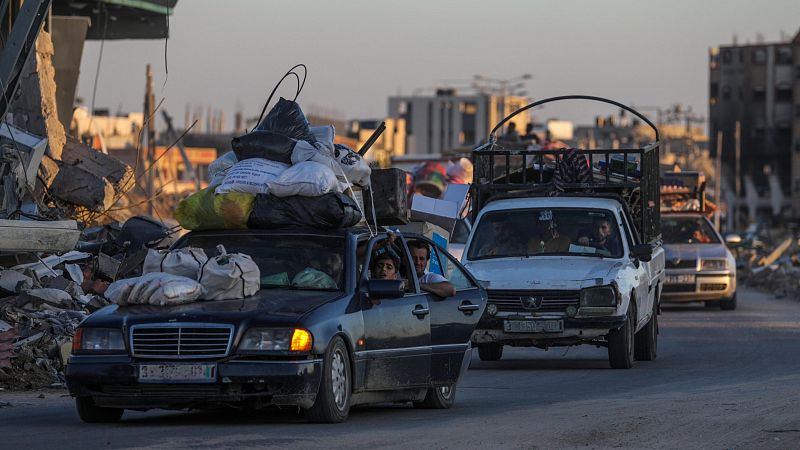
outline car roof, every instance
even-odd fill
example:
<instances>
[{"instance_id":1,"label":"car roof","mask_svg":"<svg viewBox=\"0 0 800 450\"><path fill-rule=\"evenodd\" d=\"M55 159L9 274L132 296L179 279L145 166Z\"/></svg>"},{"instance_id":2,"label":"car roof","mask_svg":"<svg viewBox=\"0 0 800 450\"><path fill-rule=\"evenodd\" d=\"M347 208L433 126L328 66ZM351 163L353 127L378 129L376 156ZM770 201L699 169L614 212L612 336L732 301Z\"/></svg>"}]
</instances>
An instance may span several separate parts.
<instances>
[{"instance_id":1,"label":"car roof","mask_svg":"<svg viewBox=\"0 0 800 450\"><path fill-rule=\"evenodd\" d=\"M567 196L563 197L543 197L530 197L494 200L488 203L481 212L482 214L494 211L513 209L542 208L591 208L615 210L620 207L620 202L612 198L587 196L585 197Z\"/></svg>"}]
</instances>

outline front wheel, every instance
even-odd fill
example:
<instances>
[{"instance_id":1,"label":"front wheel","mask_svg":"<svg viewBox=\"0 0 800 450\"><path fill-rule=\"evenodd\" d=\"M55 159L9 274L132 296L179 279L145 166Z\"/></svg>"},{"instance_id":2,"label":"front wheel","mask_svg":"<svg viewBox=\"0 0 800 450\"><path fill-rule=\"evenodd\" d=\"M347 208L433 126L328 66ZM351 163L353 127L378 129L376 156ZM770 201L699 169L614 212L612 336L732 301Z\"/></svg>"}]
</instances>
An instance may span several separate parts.
<instances>
[{"instance_id":1,"label":"front wheel","mask_svg":"<svg viewBox=\"0 0 800 450\"><path fill-rule=\"evenodd\" d=\"M306 418L310 421L320 423L340 423L347 419L350 407L351 387L351 370L348 350L343 340L337 336L331 342L326 351L323 363L323 374L320 388L313 406L305 411Z\"/></svg>"},{"instance_id":2,"label":"front wheel","mask_svg":"<svg viewBox=\"0 0 800 450\"><path fill-rule=\"evenodd\" d=\"M619 329L612 330L607 336L609 361L612 368L617 369L629 369L633 367L634 355L634 339L633 332L634 326L630 307L624 323Z\"/></svg>"},{"instance_id":3,"label":"front wheel","mask_svg":"<svg viewBox=\"0 0 800 450\"><path fill-rule=\"evenodd\" d=\"M428 390L425 399L421 402L414 402L414 407L425 409L450 409L454 403L456 391L456 384L444 386L431 386Z\"/></svg>"},{"instance_id":4,"label":"front wheel","mask_svg":"<svg viewBox=\"0 0 800 450\"><path fill-rule=\"evenodd\" d=\"M503 345L495 343L483 343L478 345L478 350L479 358L483 361L497 361L501 359L503 352Z\"/></svg>"},{"instance_id":5,"label":"front wheel","mask_svg":"<svg viewBox=\"0 0 800 450\"><path fill-rule=\"evenodd\" d=\"M83 422L90 423L114 423L120 421L124 413L124 409L120 408L116 408L100 407L96 405L91 397L75 397L76 408L80 418Z\"/></svg>"},{"instance_id":6,"label":"front wheel","mask_svg":"<svg viewBox=\"0 0 800 450\"><path fill-rule=\"evenodd\" d=\"M733 296L727 299L724 299L720 301L720 306L722 310L735 310L737 307L737 296L734 292Z\"/></svg>"}]
</instances>

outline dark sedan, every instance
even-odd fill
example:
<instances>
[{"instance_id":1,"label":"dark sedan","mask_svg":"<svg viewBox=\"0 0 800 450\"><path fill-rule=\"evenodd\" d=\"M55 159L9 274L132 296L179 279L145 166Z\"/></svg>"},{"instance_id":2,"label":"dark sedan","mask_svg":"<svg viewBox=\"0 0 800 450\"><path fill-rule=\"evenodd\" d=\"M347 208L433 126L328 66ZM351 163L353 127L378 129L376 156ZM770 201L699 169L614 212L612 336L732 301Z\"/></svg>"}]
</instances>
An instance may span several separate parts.
<instances>
[{"instance_id":1,"label":"dark sedan","mask_svg":"<svg viewBox=\"0 0 800 450\"><path fill-rule=\"evenodd\" d=\"M254 296L238 300L208 301L169 307L143 306L108 306L84 320L76 334L67 370L67 383L81 418L88 422L119 421L125 409L178 409L230 404L256 408L269 405L294 405L304 409L309 420L320 422L340 422L346 419L351 405L380 402L413 402L417 407L449 408L454 400L456 386L471 357L470 336L485 308L486 294L473 277L446 252L440 250L424 237L407 235L390 242L384 232L372 237L365 228L326 232L317 230L251 230L192 232L177 242L175 247L195 246L213 255L219 243L229 251L250 254L260 268L262 289ZM411 240L423 240L432 247L429 270L442 274L456 287L456 295L445 299L422 291L406 244ZM389 248L400 258L397 279L370 279L371 258Z\"/></svg>"}]
</instances>

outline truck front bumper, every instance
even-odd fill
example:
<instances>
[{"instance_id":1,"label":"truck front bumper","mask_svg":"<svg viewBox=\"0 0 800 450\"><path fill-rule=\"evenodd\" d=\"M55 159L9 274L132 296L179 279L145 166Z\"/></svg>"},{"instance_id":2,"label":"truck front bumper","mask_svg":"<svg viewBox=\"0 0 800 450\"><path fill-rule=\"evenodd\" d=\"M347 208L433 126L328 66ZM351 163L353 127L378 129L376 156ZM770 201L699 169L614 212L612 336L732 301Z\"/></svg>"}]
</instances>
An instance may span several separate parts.
<instances>
[{"instance_id":1,"label":"truck front bumper","mask_svg":"<svg viewBox=\"0 0 800 450\"><path fill-rule=\"evenodd\" d=\"M141 409L160 408L179 408L207 404L233 403L256 399L263 404L286 405L295 405L305 408L311 407L315 401L320 384L322 371L322 359L290 361L256 360L233 360L217 363L217 377L213 383L191 383L167 382L155 384L138 382L138 362L126 356L72 356L66 369L67 385L72 396L91 397L98 406ZM148 364L169 364L175 361L147 361Z\"/></svg>"},{"instance_id":2,"label":"truck front bumper","mask_svg":"<svg viewBox=\"0 0 800 450\"><path fill-rule=\"evenodd\" d=\"M565 321L563 331L555 332L545 332L525 333L504 331L503 321L515 319L497 318L482 320L471 337L474 344L493 343L524 346L528 345L545 346L573 345L595 341L599 338L608 334L611 330L620 328L624 325L626 318L625 314L620 316L582 317L571 318L567 317L556 319Z\"/></svg>"}]
</instances>

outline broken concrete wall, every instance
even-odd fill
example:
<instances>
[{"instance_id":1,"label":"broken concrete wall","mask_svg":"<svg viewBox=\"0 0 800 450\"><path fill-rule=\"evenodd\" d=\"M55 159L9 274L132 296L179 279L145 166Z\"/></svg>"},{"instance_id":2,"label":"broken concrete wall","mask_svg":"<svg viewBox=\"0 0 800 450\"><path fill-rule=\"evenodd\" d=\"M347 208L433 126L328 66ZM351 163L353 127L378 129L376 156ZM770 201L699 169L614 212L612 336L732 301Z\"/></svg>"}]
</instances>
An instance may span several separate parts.
<instances>
[{"instance_id":1,"label":"broken concrete wall","mask_svg":"<svg viewBox=\"0 0 800 450\"><path fill-rule=\"evenodd\" d=\"M14 124L32 133L48 138L48 154L55 159L60 159L63 147L66 141L65 131L59 119L56 102L56 94L55 71L52 61L54 49L50 34L45 31L41 31L36 41L36 51L29 59L20 78L19 91L20 95L12 101L12 106L9 111L14 115Z\"/></svg>"}]
</instances>

